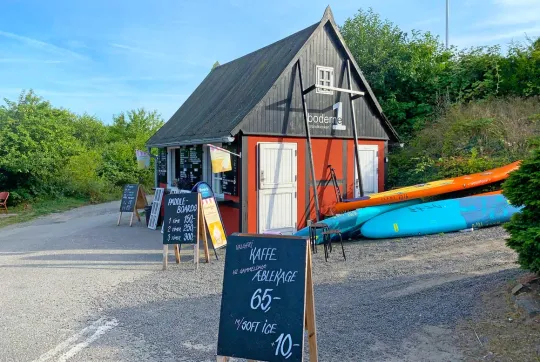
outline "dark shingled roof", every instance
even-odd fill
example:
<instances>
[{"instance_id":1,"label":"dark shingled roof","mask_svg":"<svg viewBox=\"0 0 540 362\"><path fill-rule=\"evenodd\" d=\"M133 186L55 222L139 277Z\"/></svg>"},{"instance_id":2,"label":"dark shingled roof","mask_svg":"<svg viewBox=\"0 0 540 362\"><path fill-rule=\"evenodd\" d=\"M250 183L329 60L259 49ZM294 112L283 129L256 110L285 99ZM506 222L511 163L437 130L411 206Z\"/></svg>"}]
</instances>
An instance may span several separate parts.
<instances>
[{"instance_id":1,"label":"dark shingled roof","mask_svg":"<svg viewBox=\"0 0 540 362\"><path fill-rule=\"evenodd\" d=\"M263 48L215 68L207 76L164 126L155 133L147 142L147 146L162 146L192 140L201 139L220 138L230 136L231 132L264 96L272 86L286 67L293 59L320 23L317 23L309 27Z\"/></svg>"}]
</instances>

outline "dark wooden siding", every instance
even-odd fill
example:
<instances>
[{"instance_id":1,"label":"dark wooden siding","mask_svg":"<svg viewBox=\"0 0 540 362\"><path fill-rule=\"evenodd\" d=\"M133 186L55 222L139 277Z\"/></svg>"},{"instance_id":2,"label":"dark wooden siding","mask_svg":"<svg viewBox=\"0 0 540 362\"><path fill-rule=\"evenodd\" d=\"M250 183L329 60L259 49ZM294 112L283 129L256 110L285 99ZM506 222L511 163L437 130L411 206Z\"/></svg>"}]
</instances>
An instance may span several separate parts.
<instances>
[{"instance_id":1,"label":"dark wooden siding","mask_svg":"<svg viewBox=\"0 0 540 362\"><path fill-rule=\"evenodd\" d=\"M274 84L270 90L245 118L239 129L246 134L304 136L305 132L299 82L297 69L294 65L287 68ZM346 53L328 23L321 31L316 31L299 54L304 84L306 88L316 82L316 65L334 67L334 87L348 88L346 66ZM337 102L342 101L342 121L347 130L332 130L332 124L311 124L310 128L313 137L321 137L352 138L352 120L348 93L336 92L332 95L320 94L313 91L306 98L310 115L334 117L337 113L331 107ZM354 101L357 121L357 130L360 138L388 139L389 137L378 116L374 104L370 101L368 92L364 96ZM354 83L352 87L356 90L366 91L358 75L351 63L351 69Z\"/></svg>"}]
</instances>

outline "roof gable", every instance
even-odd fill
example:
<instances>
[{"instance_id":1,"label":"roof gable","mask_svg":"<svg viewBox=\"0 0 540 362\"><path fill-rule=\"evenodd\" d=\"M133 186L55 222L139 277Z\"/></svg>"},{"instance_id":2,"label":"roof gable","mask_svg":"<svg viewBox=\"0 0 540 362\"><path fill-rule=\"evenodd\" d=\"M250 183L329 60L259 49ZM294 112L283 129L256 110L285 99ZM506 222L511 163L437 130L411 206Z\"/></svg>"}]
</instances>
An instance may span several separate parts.
<instances>
[{"instance_id":1,"label":"roof gable","mask_svg":"<svg viewBox=\"0 0 540 362\"><path fill-rule=\"evenodd\" d=\"M289 63L295 56L320 23L318 23L265 47L237 59L214 68L203 81L162 128L155 133L146 144L150 146L163 146L193 139L208 138L216 138L230 136L230 132L236 127L245 116L262 98L272 86Z\"/></svg>"},{"instance_id":2,"label":"roof gable","mask_svg":"<svg viewBox=\"0 0 540 362\"><path fill-rule=\"evenodd\" d=\"M225 64L215 67L163 127L158 130L146 143L151 147L160 147L184 143L196 143L201 140L223 139L235 134L242 128L242 124L247 115L271 92L276 81L291 69L309 40L318 32L322 31L329 25L347 56L351 61L353 77L358 76L367 93L365 98L374 105L376 115L391 141L398 141L399 137L385 115L373 92L341 35L328 5L320 22L265 47Z\"/></svg>"}]
</instances>

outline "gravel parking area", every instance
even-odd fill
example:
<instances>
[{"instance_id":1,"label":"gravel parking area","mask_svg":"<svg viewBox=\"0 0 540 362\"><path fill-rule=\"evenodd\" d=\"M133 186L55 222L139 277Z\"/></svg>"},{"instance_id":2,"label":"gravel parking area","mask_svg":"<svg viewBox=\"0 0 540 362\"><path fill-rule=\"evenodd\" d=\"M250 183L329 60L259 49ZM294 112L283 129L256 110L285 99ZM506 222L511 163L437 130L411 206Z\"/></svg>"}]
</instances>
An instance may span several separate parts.
<instances>
[{"instance_id":1,"label":"gravel parking area","mask_svg":"<svg viewBox=\"0 0 540 362\"><path fill-rule=\"evenodd\" d=\"M314 275L319 352L321 361L451 361L464 359L456 343L453 329L461 319L472 317L481 303L481 291L502 284L522 273L515 266L515 254L504 245L505 231L498 227L478 231L399 240L346 243L347 262L335 249L329 262L324 262L322 251L314 256ZM223 250L220 259L195 271L187 253L180 266L172 264L168 271L152 273L135 283L128 283L95 301L97 309L119 321L119 326L89 349L97 360L109 357L116 360L142 359L160 361L213 361L216 346L223 264Z\"/></svg>"},{"instance_id":2,"label":"gravel parking area","mask_svg":"<svg viewBox=\"0 0 540 362\"><path fill-rule=\"evenodd\" d=\"M199 270L194 270L191 248L185 246L181 265L170 263L167 271L161 271L161 234L136 222L131 229L126 223L116 226L119 202L86 207L46 217L27 223L3 228L0 234L0 307L0 361L215 361L224 260L224 249L218 252L220 260L200 265ZM501 287L524 273L517 268L515 252L505 246L505 232L500 226L479 231L397 240L350 242L345 244L348 261L343 261L338 247L326 263L321 248L314 258L316 317L320 361L452 361L469 360L458 338L475 335L456 328L482 311L482 295L484 291Z\"/></svg>"}]
</instances>

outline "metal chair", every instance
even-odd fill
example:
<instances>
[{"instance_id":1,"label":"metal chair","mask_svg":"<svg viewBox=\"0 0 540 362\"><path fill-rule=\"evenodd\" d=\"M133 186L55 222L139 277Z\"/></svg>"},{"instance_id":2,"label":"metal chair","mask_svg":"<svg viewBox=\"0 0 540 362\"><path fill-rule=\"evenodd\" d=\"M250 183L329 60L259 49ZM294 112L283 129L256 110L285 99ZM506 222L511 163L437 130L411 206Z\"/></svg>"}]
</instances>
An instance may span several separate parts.
<instances>
[{"instance_id":1,"label":"metal chair","mask_svg":"<svg viewBox=\"0 0 540 362\"><path fill-rule=\"evenodd\" d=\"M322 229L323 233L330 228L327 224L320 222L317 223L314 223L309 226L310 243L311 247L313 253L317 253L316 240L317 242L317 229Z\"/></svg>"},{"instance_id":2,"label":"metal chair","mask_svg":"<svg viewBox=\"0 0 540 362\"><path fill-rule=\"evenodd\" d=\"M325 256L325 261L327 261L329 254L332 250L332 235L337 234L335 235L339 235L343 256L345 261L346 261L346 257L344 249L341 231L336 229L331 229L333 230L324 230L322 234L323 234L323 241Z\"/></svg>"}]
</instances>

